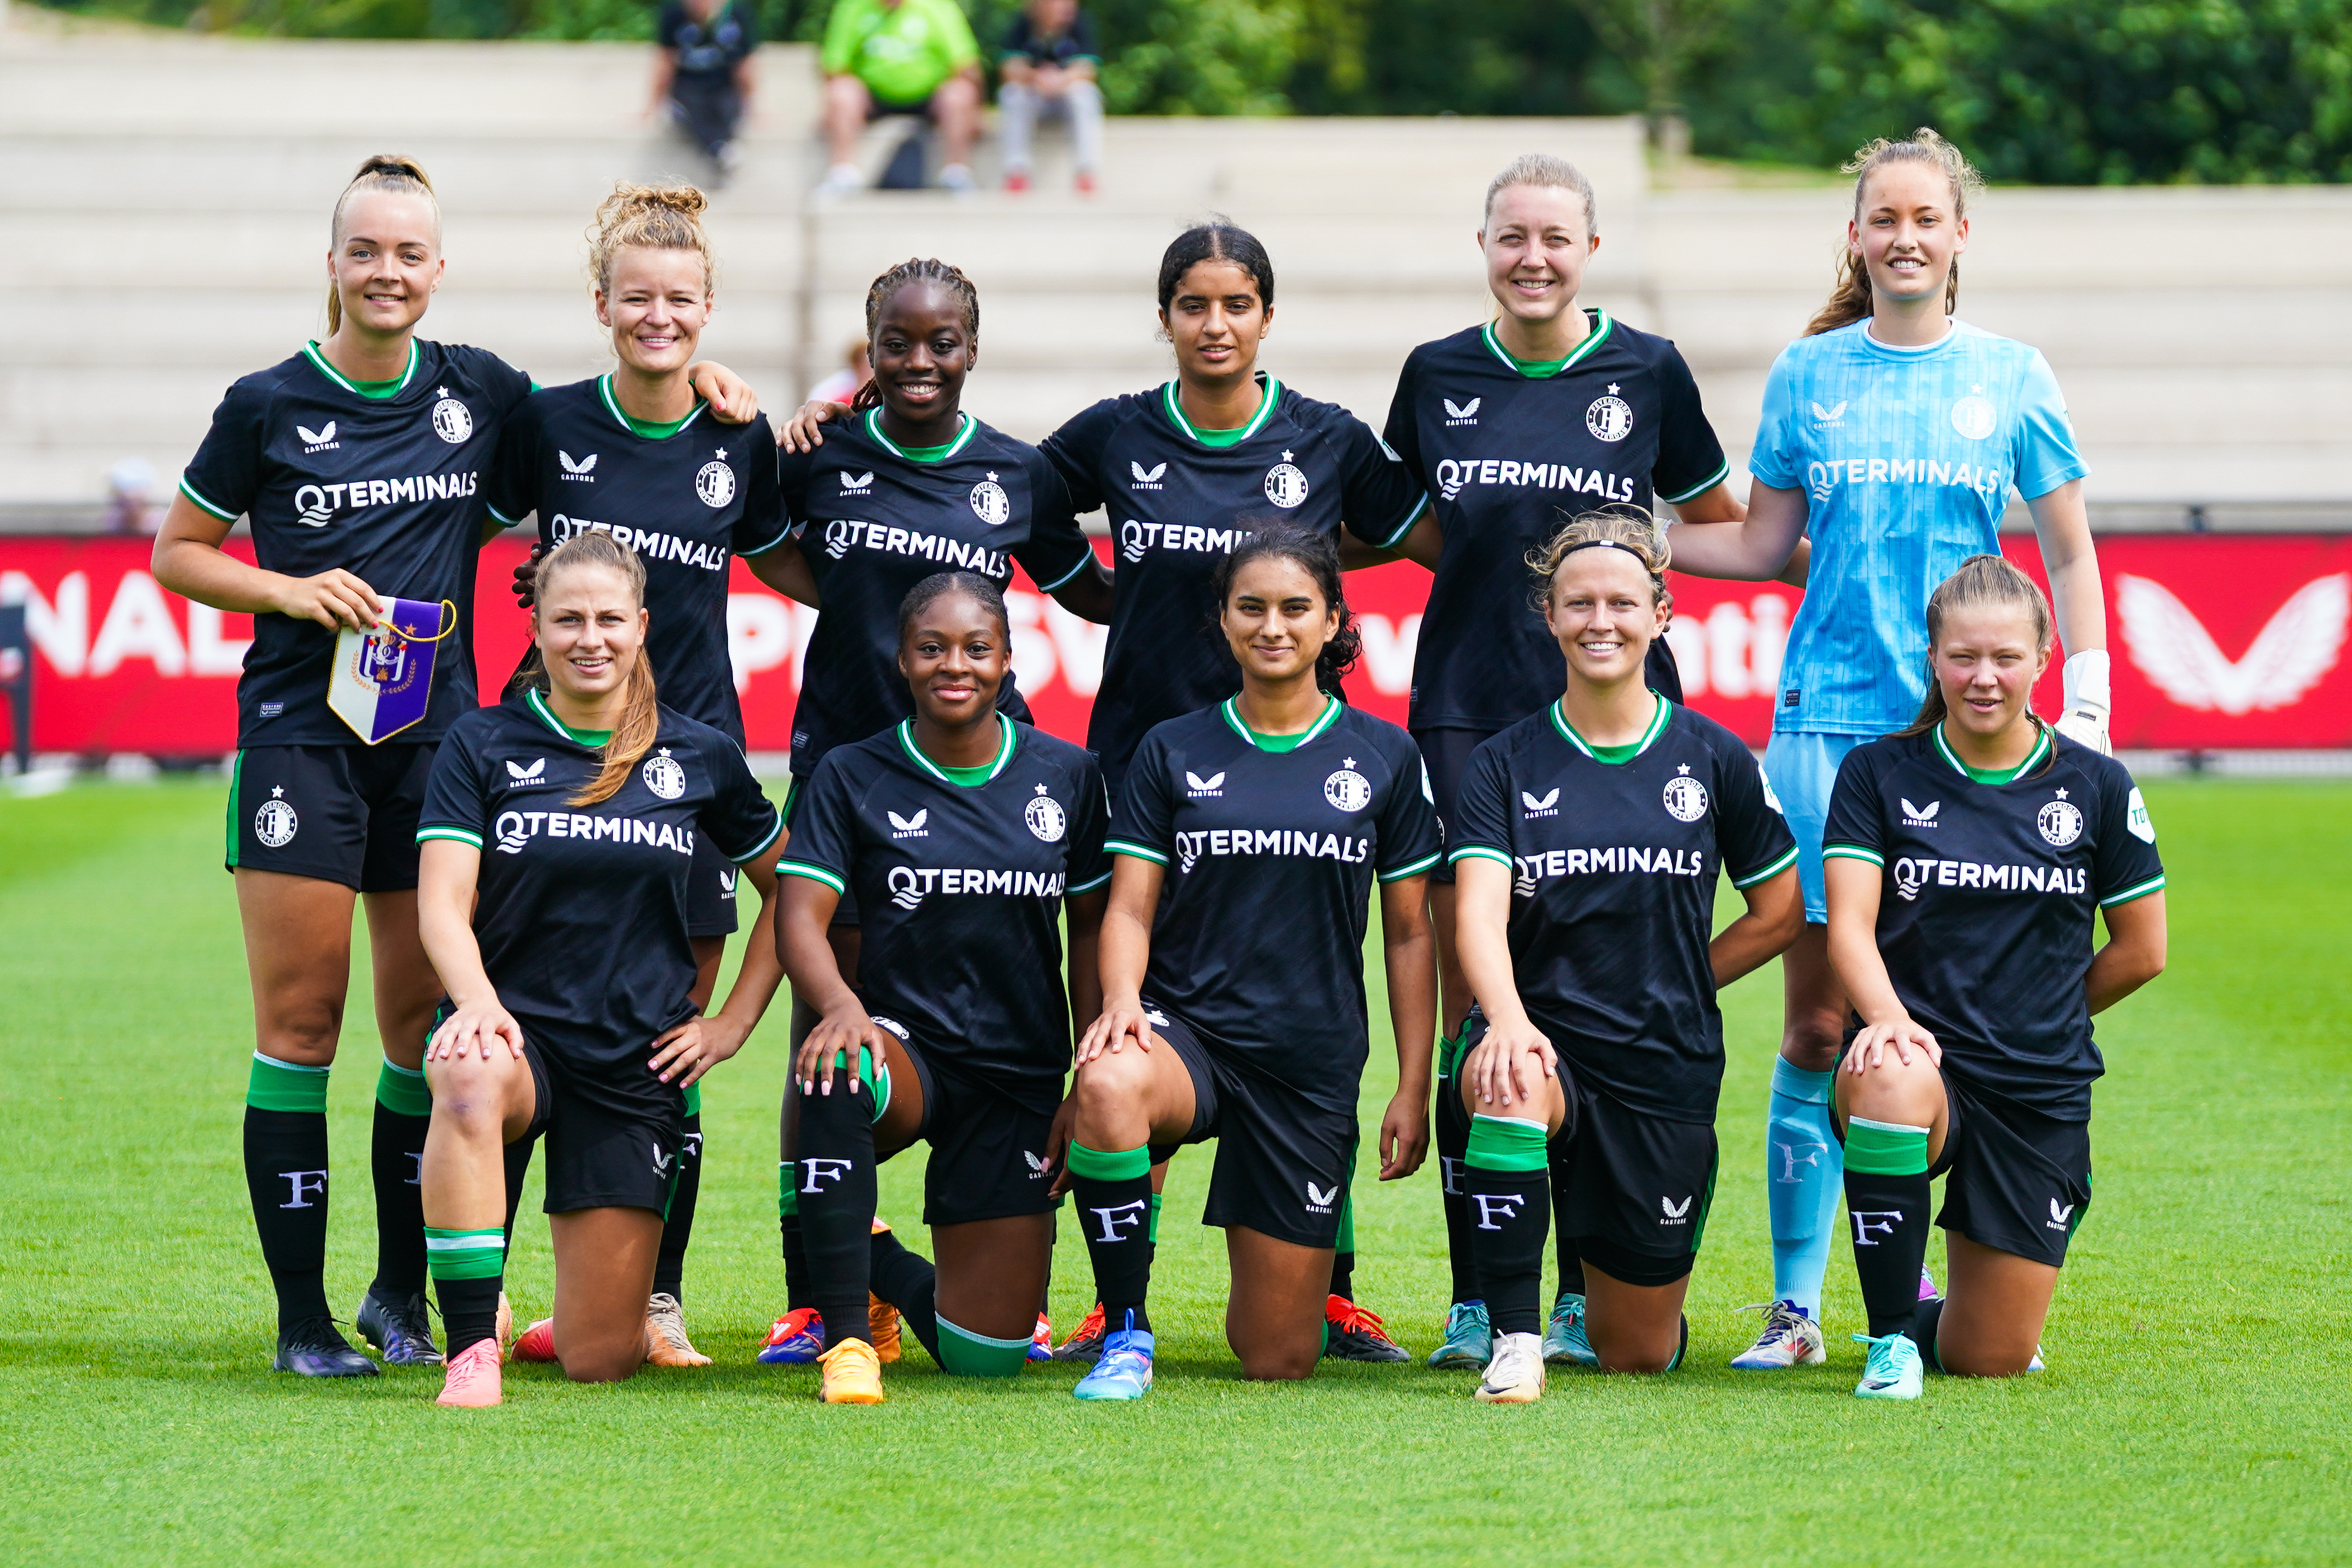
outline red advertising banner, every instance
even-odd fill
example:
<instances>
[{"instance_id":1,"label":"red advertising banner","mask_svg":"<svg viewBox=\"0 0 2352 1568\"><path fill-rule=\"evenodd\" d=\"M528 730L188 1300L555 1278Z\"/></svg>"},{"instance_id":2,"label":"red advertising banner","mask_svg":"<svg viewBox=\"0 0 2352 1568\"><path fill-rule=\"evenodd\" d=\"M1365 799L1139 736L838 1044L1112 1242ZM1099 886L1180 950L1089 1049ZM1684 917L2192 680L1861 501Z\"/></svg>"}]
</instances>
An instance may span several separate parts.
<instances>
[{"instance_id":1,"label":"red advertising banner","mask_svg":"<svg viewBox=\"0 0 2352 1568\"><path fill-rule=\"evenodd\" d=\"M2121 748L2352 747L2352 674L2343 658L2352 593L2352 535L2121 535L2099 540L2115 679L2115 741ZM0 603L24 603L35 657L35 748L45 753L224 754L235 746L234 689L252 618L206 610L163 591L150 575L147 541L110 538L0 538ZM1759 746L1768 737L1781 651L1801 595L1783 585L1724 583L1678 576L1673 641L1690 703ZM786 751L804 650L816 612L773 595L735 563L728 610L729 637L753 750ZM1099 676L1105 630L1069 614L1022 580L1007 596L1014 621L1014 663L1041 725L1080 739ZM1368 710L1403 722L1427 576L1401 564L1351 575L1348 589L1363 627L1364 660L1349 683L1351 698ZM528 633L506 584L525 545L500 539L483 551L478 601L478 661L488 691L513 669ZM2039 555L2030 536L2006 540L2010 554L2039 577ZM2059 682L2054 665L2038 706L2055 712Z\"/></svg>"}]
</instances>

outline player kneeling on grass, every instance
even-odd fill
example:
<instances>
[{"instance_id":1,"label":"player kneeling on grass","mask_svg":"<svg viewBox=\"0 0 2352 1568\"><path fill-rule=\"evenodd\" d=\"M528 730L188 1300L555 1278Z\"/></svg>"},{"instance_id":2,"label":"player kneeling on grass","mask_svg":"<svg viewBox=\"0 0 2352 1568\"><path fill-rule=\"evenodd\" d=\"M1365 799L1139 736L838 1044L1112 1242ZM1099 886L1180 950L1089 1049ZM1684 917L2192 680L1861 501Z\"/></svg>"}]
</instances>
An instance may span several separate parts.
<instances>
[{"instance_id":1,"label":"player kneeling on grass","mask_svg":"<svg viewBox=\"0 0 2352 1568\"><path fill-rule=\"evenodd\" d=\"M864 1323L870 1291L898 1312L944 1371L971 1376L1014 1376L1026 1362L1054 1242L1053 1126L1071 1052L1072 1001L1085 1017L1097 1009L1094 949L1109 876L1103 852L1107 810L1100 772L1088 752L1001 714L997 699L1010 672L1010 627L1001 590L973 572L941 572L918 582L898 609L898 664L911 689L914 715L869 739L829 751L797 797L776 942L798 998L822 1014L795 1056L793 1141L782 1189L797 1214L819 1315L827 1325ZM924 1222L934 1228L937 1268L873 1226L878 1163L919 1141L929 1142ZM821 1358L825 1403L874 1404L883 1400L878 1354L866 1339L837 1333ZM864 912L856 990L845 980L827 930L845 891ZM1067 904L1069 991L1064 992L1061 925Z\"/></svg>"},{"instance_id":2,"label":"player kneeling on grass","mask_svg":"<svg viewBox=\"0 0 2352 1568\"><path fill-rule=\"evenodd\" d=\"M2164 873L2142 797L2122 763L2058 733L2030 709L2031 693L2053 654L2051 612L2032 580L1998 555L1973 556L1936 591L1927 609L1928 689L1917 719L1896 735L1856 747L1842 763L1824 829L1830 954L1857 1018L1835 1086L1854 1254L1871 1330L1861 1397L1911 1399L1921 1394L1923 1362L1961 1375L2008 1375L2036 1369L2037 1345L2068 1245L2091 1200L2090 1089L2104 1071L2090 1019L2159 974L2165 963ZM1947 1297L1919 1303L1913 1293L1927 1248L1930 1178L1946 1173ZM2109 941L2094 951L2094 911L2104 913Z\"/></svg>"},{"instance_id":3,"label":"player kneeling on grass","mask_svg":"<svg viewBox=\"0 0 2352 1568\"><path fill-rule=\"evenodd\" d=\"M499 1404L501 1352L492 1329L504 1264L505 1145L547 1134L546 1195L556 1262L555 1315L517 1342L519 1357L559 1360L575 1382L628 1378L646 1355L646 1309L664 1221L679 1173L686 1089L742 1045L782 978L772 953L773 877L758 865L782 831L740 749L724 733L659 705L645 653L644 566L608 533L582 533L553 549L539 568L532 627L545 682L458 719L436 759L421 819L421 936L450 998L425 1055L434 1106L420 1173L426 1244L447 1333L444 1406ZM720 1014L705 1019L691 998L698 973L688 915L697 838L704 833L740 865L763 898L741 972Z\"/></svg>"},{"instance_id":4,"label":"player kneeling on grass","mask_svg":"<svg viewBox=\"0 0 2352 1568\"><path fill-rule=\"evenodd\" d=\"M1651 690L1644 658L1670 621L1664 539L1647 517L1603 512L1576 518L1528 559L1543 587L1542 613L1566 660L1566 690L1553 705L1482 743L1471 756L1453 829L1460 958L1474 997L1460 1088L1471 1121L1463 1174L1474 1259L1496 1339L1476 1398L1490 1403L1531 1403L1545 1388L1539 1271L1554 1200L1585 1272L1586 1333L1601 1369L1650 1374L1673 1369L1688 1345L1682 1306L1713 1192L1718 1156L1713 1125L1725 1060L1717 990L1780 955L1798 935L1802 916L1794 841L1749 751L1724 727ZM1727 873L1748 907L1710 942L1718 873Z\"/></svg>"},{"instance_id":5,"label":"player kneeling on grass","mask_svg":"<svg viewBox=\"0 0 2352 1568\"><path fill-rule=\"evenodd\" d=\"M1225 1228L1233 1280L1225 1332L1249 1378L1298 1379L1310 1375L1325 1346L1328 1284L1356 1155L1356 1106L1369 1041L1361 957L1372 883L1381 883L1382 940L1400 1073L1381 1132L1381 1179L1407 1176L1425 1155L1436 983L1423 894L1442 834L1418 752L1402 728L1349 709L1334 690L1356 650L1335 547L1327 534L1274 522L1250 536L1220 563L1214 584L1219 622L1242 679L1236 696L1149 730L1129 767L1108 840L1116 867L1100 943L1104 1008L1080 1042L1068 1173L1108 1329L1098 1363L1074 1392L1082 1399L1136 1399L1150 1387L1154 1341L1145 1305L1153 1255L1150 1166L1187 1143L1219 1141L1203 1222Z\"/></svg>"}]
</instances>

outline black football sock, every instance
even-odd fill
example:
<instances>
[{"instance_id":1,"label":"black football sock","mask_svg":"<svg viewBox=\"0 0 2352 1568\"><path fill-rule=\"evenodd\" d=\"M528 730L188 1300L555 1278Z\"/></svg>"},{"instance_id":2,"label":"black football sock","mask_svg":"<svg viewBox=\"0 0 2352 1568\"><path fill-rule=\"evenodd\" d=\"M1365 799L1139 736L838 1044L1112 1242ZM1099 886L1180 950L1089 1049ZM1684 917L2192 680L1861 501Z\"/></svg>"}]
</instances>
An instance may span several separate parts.
<instances>
[{"instance_id":1,"label":"black football sock","mask_svg":"<svg viewBox=\"0 0 2352 1568\"><path fill-rule=\"evenodd\" d=\"M936 1268L930 1260L910 1251L889 1231L870 1236L870 1291L896 1310L935 1362L941 1362L935 1302Z\"/></svg>"},{"instance_id":2,"label":"black football sock","mask_svg":"<svg viewBox=\"0 0 2352 1568\"><path fill-rule=\"evenodd\" d=\"M875 1098L866 1083L836 1071L829 1092L807 1092L801 1095L796 1166L798 1216L814 1286L814 1304L826 1325L828 1345L867 1339L871 1224L878 1199L872 1129Z\"/></svg>"},{"instance_id":3,"label":"black football sock","mask_svg":"<svg viewBox=\"0 0 2352 1568\"><path fill-rule=\"evenodd\" d=\"M1356 1259L1354 1250L1341 1252L1335 1251L1328 1293L1351 1301L1354 1298L1352 1289L1352 1275Z\"/></svg>"},{"instance_id":4,"label":"black football sock","mask_svg":"<svg viewBox=\"0 0 2352 1568\"><path fill-rule=\"evenodd\" d=\"M1143 1147L1114 1152L1098 1151L1072 1141L1066 1156L1072 1178L1072 1194L1093 1266L1107 1334L1129 1328L1150 1333L1147 1301L1152 1260L1157 1199L1151 1190L1150 1149Z\"/></svg>"},{"instance_id":5,"label":"black football sock","mask_svg":"<svg viewBox=\"0 0 2352 1568\"><path fill-rule=\"evenodd\" d=\"M1928 1128L1849 1117L1844 1137L1844 1186L1854 1246L1853 1255L1872 1336L1879 1337L1909 1331L1918 1305L1918 1287L1929 1238L1930 1182L1927 1174Z\"/></svg>"},{"instance_id":6,"label":"black football sock","mask_svg":"<svg viewBox=\"0 0 2352 1568\"><path fill-rule=\"evenodd\" d=\"M1937 1335L1941 1314L1946 1303L1943 1298L1937 1297L1917 1303L1909 1335L1920 1348L1926 1367L1939 1372L1943 1371L1937 1346Z\"/></svg>"},{"instance_id":7,"label":"black football sock","mask_svg":"<svg viewBox=\"0 0 2352 1568\"><path fill-rule=\"evenodd\" d=\"M432 1103L421 1071L404 1069L386 1060L381 1063L371 1141L371 1160L377 1222L378 1259L371 1292L384 1300L404 1300L424 1293L427 1274L421 1194L421 1162Z\"/></svg>"},{"instance_id":8,"label":"black football sock","mask_svg":"<svg viewBox=\"0 0 2352 1568\"><path fill-rule=\"evenodd\" d=\"M1585 1295L1586 1288L1583 1268L1574 1236L1570 1234L1570 1210L1564 1199L1568 1168L1555 1165L1551 1170L1551 1193L1559 1281L1556 1296Z\"/></svg>"},{"instance_id":9,"label":"black football sock","mask_svg":"<svg viewBox=\"0 0 2352 1568\"><path fill-rule=\"evenodd\" d=\"M1463 1165L1469 1132L1469 1113L1460 1101L1457 1086L1450 1071L1440 1081L1433 1124L1451 1278L1452 1302L1457 1304L1481 1300L1477 1267L1471 1246L1467 1200L1463 1184ZM1440 1040L1441 1061L1460 1045L1458 1041Z\"/></svg>"},{"instance_id":10,"label":"black football sock","mask_svg":"<svg viewBox=\"0 0 2352 1568\"><path fill-rule=\"evenodd\" d=\"M814 1307L814 1301L804 1235L797 1207L797 1165L792 1161L780 1165L780 1228L781 1253L785 1273L788 1312Z\"/></svg>"},{"instance_id":11,"label":"black football sock","mask_svg":"<svg viewBox=\"0 0 2352 1568\"><path fill-rule=\"evenodd\" d=\"M1463 1178L1471 1223L1471 1244L1493 1333L1540 1333L1543 1324L1540 1288L1544 1245L1549 1228L1550 1191L1544 1126L1525 1119L1475 1115L1465 1149Z\"/></svg>"},{"instance_id":12,"label":"black football sock","mask_svg":"<svg viewBox=\"0 0 2352 1568\"><path fill-rule=\"evenodd\" d=\"M280 1061L256 1052L250 1072L243 1135L243 1154L250 1199L263 1255L276 1291L280 1333L302 1320L331 1316L322 1281L329 1208L329 1145L325 1107L329 1070Z\"/></svg>"},{"instance_id":13,"label":"black football sock","mask_svg":"<svg viewBox=\"0 0 2352 1568\"><path fill-rule=\"evenodd\" d=\"M502 1285L505 1249L502 1232L492 1228L475 1230L431 1228L423 1233L429 1239L431 1270L444 1322L446 1355L452 1358L477 1343L494 1340L498 1302Z\"/></svg>"},{"instance_id":14,"label":"black football sock","mask_svg":"<svg viewBox=\"0 0 2352 1568\"><path fill-rule=\"evenodd\" d=\"M668 1295L682 1301L682 1267L692 1234L702 1161L703 1141L700 1114L697 1112L684 1117L683 1139L678 1156L678 1170L661 1238L652 1288L654 1293ZM689 1090L690 1100L698 1101L698 1096Z\"/></svg>"},{"instance_id":15,"label":"black football sock","mask_svg":"<svg viewBox=\"0 0 2352 1568\"><path fill-rule=\"evenodd\" d=\"M511 1252L515 1224L536 1142L535 1138L527 1136L504 1145L503 1163L506 1202L504 1230L506 1251Z\"/></svg>"}]
</instances>

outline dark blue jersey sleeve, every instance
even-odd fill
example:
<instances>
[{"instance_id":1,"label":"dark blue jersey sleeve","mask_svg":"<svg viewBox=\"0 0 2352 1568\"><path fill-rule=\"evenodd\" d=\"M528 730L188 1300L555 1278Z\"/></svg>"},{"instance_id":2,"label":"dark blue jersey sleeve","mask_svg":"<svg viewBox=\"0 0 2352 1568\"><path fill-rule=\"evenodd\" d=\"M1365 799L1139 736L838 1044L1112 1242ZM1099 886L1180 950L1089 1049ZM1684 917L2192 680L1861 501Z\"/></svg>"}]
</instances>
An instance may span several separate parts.
<instances>
[{"instance_id":1,"label":"dark blue jersey sleeve","mask_svg":"<svg viewBox=\"0 0 2352 1568\"><path fill-rule=\"evenodd\" d=\"M793 800L792 832L777 868L779 875L798 874L824 883L838 893L846 893L856 850L854 781L840 762L844 752L829 753Z\"/></svg>"},{"instance_id":2,"label":"dark blue jersey sleeve","mask_svg":"<svg viewBox=\"0 0 2352 1568\"><path fill-rule=\"evenodd\" d=\"M1412 480L1425 493L1428 484L1414 411L1421 352L1417 348L1402 367L1383 433L1383 439Z\"/></svg>"},{"instance_id":3,"label":"dark blue jersey sleeve","mask_svg":"<svg viewBox=\"0 0 2352 1568\"><path fill-rule=\"evenodd\" d=\"M1084 754L1073 770L1075 775L1075 808L1069 831L1066 890L1070 896L1093 892L1108 885L1112 869L1106 845L1109 824L1109 804L1100 768L1091 754Z\"/></svg>"},{"instance_id":4,"label":"dark blue jersey sleeve","mask_svg":"<svg viewBox=\"0 0 2352 1568\"><path fill-rule=\"evenodd\" d=\"M1728 477L1728 463L1704 410L1699 392L1685 361L1671 343L1667 343L1656 369L1663 420L1652 483L1656 497L1669 503L1691 500Z\"/></svg>"},{"instance_id":5,"label":"dark blue jersey sleeve","mask_svg":"<svg viewBox=\"0 0 2352 1568\"><path fill-rule=\"evenodd\" d=\"M1011 553L1042 591L1050 592L1064 586L1080 574L1094 551L1076 519L1076 512L1069 488L1057 466L1041 452L1034 452L1024 460L1030 477L1033 514L1027 540Z\"/></svg>"},{"instance_id":6,"label":"dark blue jersey sleeve","mask_svg":"<svg viewBox=\"0 0 2352 1568\"><path fill-rule=\"evenodd\" d=\"M722 732L703 725L699 737L711 779L713 796L699 813L699 827L715 846L738 864L757 859L774 844L783 827L782 816L758 782L743 752Z\"/></svg>"},{"instance_id":7,"label":"dark blue jersey sleeve","mask_svg":"<svg viewBox=\"0 0 2352 1568\"><path fill-rule=\"evenodd\" d=\"M742 439L751 443L755 458L748 465L745 504L734 529L731 549L738 557L759 556L784 542L792 528L782 507L777 465L756 455L776 450L773 433L765 415L758 413L743 429Z\"/></svg>"},{"instance_id":8,"label":"dark blue jersey sleeve","mask_svg":"<svg viewBox=\"0 0 2352 1568\"><path fill-rule=\"evenodd\" d=\"M779 447L777 451L776 468L779 504L786 528L796 535L809 520L807 497L814 456L813 452L793 453Z\"/></svg>"},{"instance_id":9,"label":"dark blue jersey sleeve","mask_svg":"<svg viewBox=\"0 0 2352 1568\"><path fill-rule=\"evenodd\" d=\"M1509 805L1510 787L1507 754L1496 737L1475 748L1455 800L1455 819L1445 826L1451 861L1482 857L1510 866L1514 859Z\"/></svg>"},{"instance_id":10,"label":"dark blue jersey sleeve","mask_svg":"<svg viewBox=\"0 0 2352 1568\"><path fill-rule=\"evenodd\" d=\"M1866 744L1849 752L1841 766L1826 815L1823 840L1823 858L1853 858L1884 866L1886 843L1885 809L1878 777L1879 747Z\"/></svg>"},{"instance_id":11,"label":"dark blue jersey sleeve","mask_svg":"<svg viewBox=\"0 0 2352 1568\"><path fill-rule=\"evenodd\" d=\"M1117 802L1105 844L1108 853L1132 855L1167 865L1174 848L1174 805L1168 775L1171 767L1165 745L1156 734L1148 736L1137 750L1126 773L1121 799Z\"/></svg>"},{"instance_id":12,"label":"dark blue jersey sleeve","mask_svg":"<svg viewBox=\"0 0 2352 1568\"><path fill-rule=\"evenodd\" d=\"M1433 790L1419 749L1403 731L1397 730L1385 748L1393 781L1380 812L1376 863L1378 879L1384 883L1425 873L1441 860L1444 849L1443 831L1434 804Z\"/></svg>"},{"instance_id":13,"label":"dark blue jersey sleeve","mask_svg":"<svg viewBox=\"0 0 2352 1568\"><path fill-rule=\"evenodd\" d=\"M2096 841L2093 860L2093 894L2101 907L2112 907L2164 889L2165 872L2156 847L2156 831L2140 790L2134 783L2126 768L2110 758L2090 757L2085 763L2095 768L2100 781Z\"/></svg>"},{"instance_id":14,"label":"dark blue jersey sleeve","mask_svg":"<svg viewBox=\"0 0 2352 1568\"><path fill-rule=\"evenodd\" d=\"M216 408L206 435L184 470L179 487L191 502L220 519L232 522L248 510L261 486L260 462L266 439L263 427L267 399L260 392L241 382L230 387Z\"/></svg>"},{"instance_id":15,"label":"dark blue jersey sleeve","mask_svg":"<svg viewBox=\"0 0 2352 1568\"><path fill-rule=\"evenodd\" d=\"M1066 486L1073 514L1082 516L1104 507L1107 498L1098 479L1106 448L1120 416L1120 400L1109 398L1074 416L1045 439L1039 448L1061 475Z\"/></svg>"},{"instance_id":16,"label":"dark blue jersey sleeve","mask_svg":"<svg viewBox=\"0 0 2352 1568\"><path fill-rule=\"evenodd\" d=\"M1757 760L1737 738L1727 733L1717 737L1716 831L1720 861L1735 887L1743 889L1758 884L1795 865L1799 851L1781 811L1772 801Z\"/></svg>"},{"instance_id":17,"label":"dark blue jersey sleeve","mask_svg":"<svg viewBox=\"0 0 2352 1568\"><path fill-rule=\"evenodd\" d=\"M502 425L485 497L488 507L499 521L509 523L519 522L536 509L538 445L541 423L534 405L527 400Z\"/></svg>"},{"instance_id":18,"label":"dark blue jersey sleeve","mask_svg":"<svg viewBox=\"0 0 2352 1568\"><path fill-rule=\"evenodd\" d=\"M1399 541L1428 506L1425 488L1400 459L1364 422L1347 414L1339 422L1343 491L1342 516L1347 529L1367 544L1384 549Z\"/></svg>"},{"instance_id":19,"label":"dark blue jersey sleeve","mask_svg":"<svg viewBox=\"0 0 2352 1568\"><path fill-rule=\"evenodd\" d=\"M436 749L418 821L416 841L446 840L467 843L480 850L492 833L483 752L479 745L480 726L468 722L472 715L457 722Z\"/></svg>"}]
</instances>

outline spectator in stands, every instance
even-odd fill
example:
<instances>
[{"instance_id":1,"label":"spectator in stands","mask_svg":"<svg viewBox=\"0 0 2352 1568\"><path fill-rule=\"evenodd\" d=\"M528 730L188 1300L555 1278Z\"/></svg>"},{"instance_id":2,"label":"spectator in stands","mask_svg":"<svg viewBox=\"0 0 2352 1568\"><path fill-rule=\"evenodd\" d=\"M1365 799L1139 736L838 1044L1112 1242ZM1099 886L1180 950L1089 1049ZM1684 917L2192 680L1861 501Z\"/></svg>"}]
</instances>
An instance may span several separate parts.
<instances>
[{"instance_id":1,"label":"spectator in stands","mask_svg":"<svg viewBox=\"0 0 2352 1568\"><path fill-rule=\"evenodd\" d=\"M982 93L979 49L969 23L955 0L836 0L822 48L822 68L825 76L824 122L832 165L821 189L836 195L861 188L866 179L854 159L864 125L885 114L922 114L937 124L942 143L940 185L961 193L975 188L968 160L977 132Z\"/></svg>"},{"instance_id":2,"label":"spectator in stands","mask_svg":"<svg viewBox=\"0 0 2352 1568\"><path fill-rule=\"evenodd\" d=\"M656 25L657 53L651 114L667 113L673 124L723 173L732 172L740 157L734 141L755 87L751 60L759 41L755 14L748 0L665 0Z\"/></svg>"},{"instance_id":3,"label":"spectator in stands","mask_svg":"<svg viewBox=\"0 0 2352 1568\"><path fill-rule=\"evenodd\" d=\"M842 365L817 383L809 392L807 401L852 404L857 392L871 377L866 338L860 336L847 342Z\"/></svg>"},{"instance_id":4,"label":"spectator in stands","mask_svg":"<svg viewBox=\"0 0 2352 1568\"><path fill-rule=\"evenodd\" d=\"M1076 189L1083 194L1093 193L1101 154L1103 105L1096 78L1100 58L1091 22L1075 0L1029 0L1007 32L1003 49L999 101L1005 189L1017 193L1030 188L1031 137L1039 116L1056 116L1067 121L1073 139Z\"/></svg>"},{"instance_id":5,"label":"spectator in stands","mask_svg":"<svg viewBox=\"0 0 2352 1568\"><path fill-rule=\"evenodd\" d=\"M121 535L152 535L161 524L153 501L154 475L151 465L142 458L132 456L119 461L109 470L105 523L106 532Z\"/></svg>"}]
</instances>

